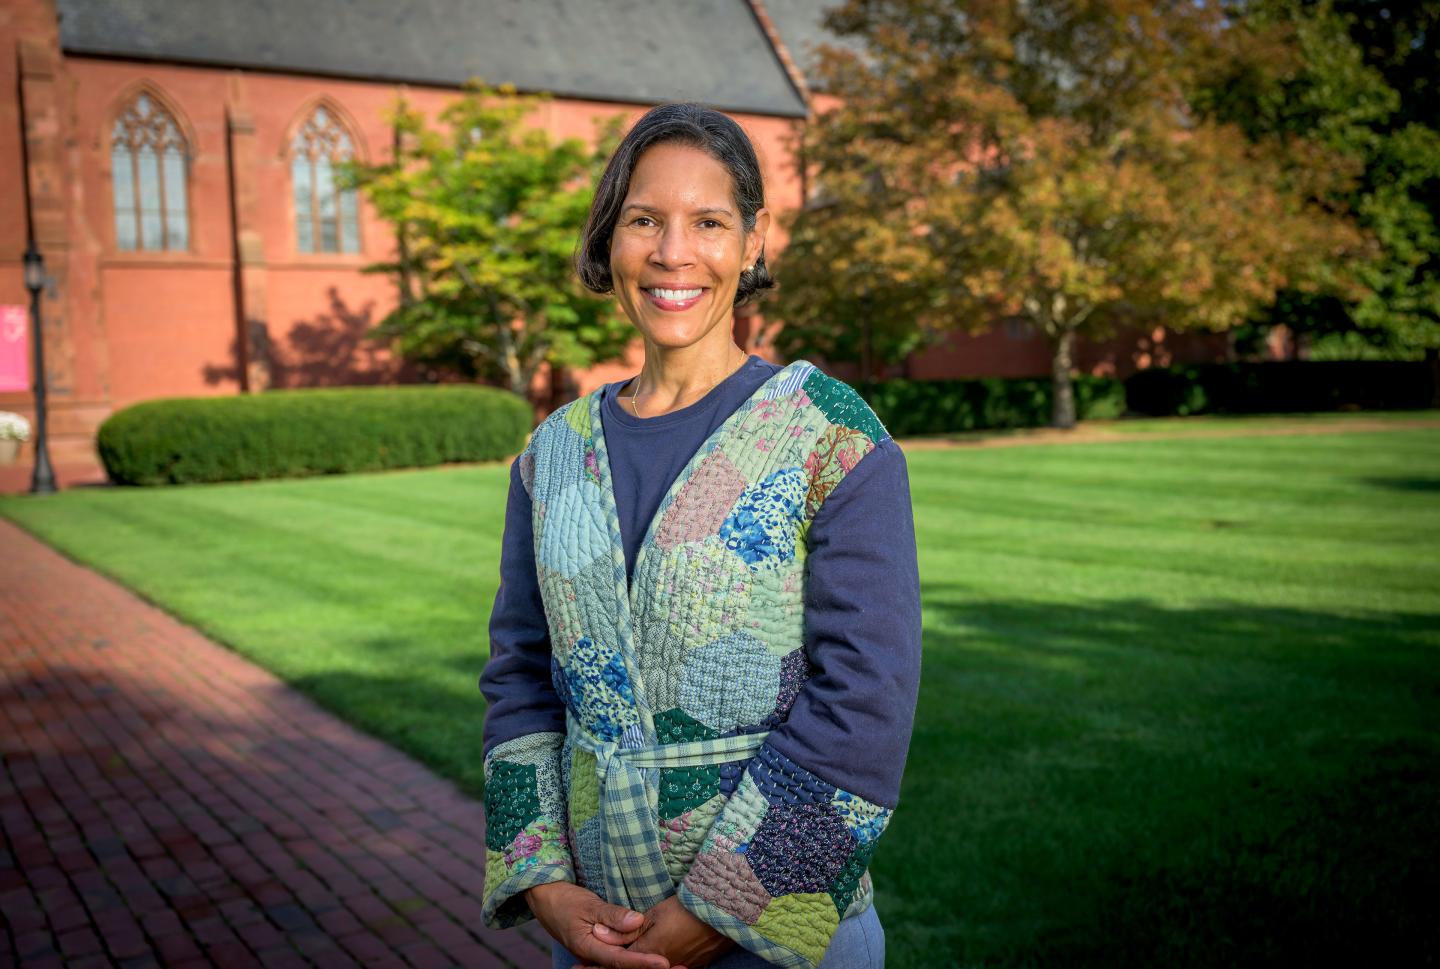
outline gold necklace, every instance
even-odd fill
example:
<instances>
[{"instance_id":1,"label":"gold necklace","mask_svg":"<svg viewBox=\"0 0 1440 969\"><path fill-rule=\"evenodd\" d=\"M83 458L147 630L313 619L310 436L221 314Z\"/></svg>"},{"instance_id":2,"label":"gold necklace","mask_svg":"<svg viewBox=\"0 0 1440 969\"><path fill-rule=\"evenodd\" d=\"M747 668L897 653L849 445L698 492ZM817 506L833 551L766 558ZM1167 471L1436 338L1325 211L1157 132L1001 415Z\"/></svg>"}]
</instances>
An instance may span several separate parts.
<instances>
[{"instance_id":1,"label":"gold necklace","mask_svg":"<svg viewBox=\"0 0 1440 969\"><path fill-rule=\"evenodd\" d=\"M729 372L712 383L700 397L702 398L717 386L719 382L736 372L743 363L748 359L748 354L740 363L732 367ZM635 387L630 396L633 411L637 419L641 419L638 410L638 406L636 402L638 395L638 387L639 375L634 379L635 383Z\"/></svg>"}]
</instances>

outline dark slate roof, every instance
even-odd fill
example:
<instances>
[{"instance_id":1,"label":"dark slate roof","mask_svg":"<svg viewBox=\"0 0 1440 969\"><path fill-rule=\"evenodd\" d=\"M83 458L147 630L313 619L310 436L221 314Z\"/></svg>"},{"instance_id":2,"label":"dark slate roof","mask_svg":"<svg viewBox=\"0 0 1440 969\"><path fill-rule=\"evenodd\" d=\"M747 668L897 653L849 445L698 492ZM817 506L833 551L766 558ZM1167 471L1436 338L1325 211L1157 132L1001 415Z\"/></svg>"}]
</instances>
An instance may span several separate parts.
<instances>
[{"instance_id":1,"label":"dark slate roof","mask_svg":"<svg viewBox=\"0 0 1440 969\"><path fill-rule=\"evenodd\" d=\"M814 72L816 48L822 44L853 50L859 54L863 49L861 42L851 37L841 38L825 29L822 22L824 13L839 4L839 0L763 0L777 32L810 86L818 88Z\"/></svg>"},{"instance_id":2,"label":"dark slate roof","mask_svg":"<svg viewBox=\"0 0 1440 969\"><path fill-rule=\"evenodd\" d=\"M729 110L802 117L806 110L746 0L59 0L61 46L66 52L451 86L477 75L494 84L508 82L525 91L548 91L557 95L644 104L691 99Z\"/></svg>"}]
</instances>

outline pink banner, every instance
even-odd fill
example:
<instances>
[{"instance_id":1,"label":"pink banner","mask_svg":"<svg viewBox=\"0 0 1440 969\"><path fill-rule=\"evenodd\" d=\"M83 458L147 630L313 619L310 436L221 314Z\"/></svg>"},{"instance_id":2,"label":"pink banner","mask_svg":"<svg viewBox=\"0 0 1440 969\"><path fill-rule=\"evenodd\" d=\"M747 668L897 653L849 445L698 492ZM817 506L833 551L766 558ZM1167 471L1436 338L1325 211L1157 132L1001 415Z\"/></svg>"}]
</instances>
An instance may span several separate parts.
<instances>
[{"instance_id":1,"label":"pink banner","mask_svg":"<svg viewBox=\"0 0 1440 969\"><path fill-rule=\"evenodd\" d=\"M0 305L0 392L31 390L29 367L28 324L28 313L23 305Z\"/></svg>"}]
</instances>

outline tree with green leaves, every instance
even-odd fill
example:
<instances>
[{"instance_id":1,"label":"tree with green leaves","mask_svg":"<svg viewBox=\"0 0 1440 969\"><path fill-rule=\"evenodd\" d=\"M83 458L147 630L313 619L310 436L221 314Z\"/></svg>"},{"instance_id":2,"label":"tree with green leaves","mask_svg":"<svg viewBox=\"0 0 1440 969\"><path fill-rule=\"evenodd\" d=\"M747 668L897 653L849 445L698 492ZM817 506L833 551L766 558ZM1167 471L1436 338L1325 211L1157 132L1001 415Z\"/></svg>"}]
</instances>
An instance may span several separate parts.
<instances>
[{"instance_id":1,"label":"tree with green leaves","mask_svg":"<svg viewBox=\"0 0 1440 969\"><path fill-rule=\"evenodd\" d=\"M1424 0L1401 4L1359 0L1251 0L1235 10L1235 29L1255 36L1280 32L1291 40L1266 62L1226 64L1197 91L1196 105L1217 117L1237 124L1253 139L1302 137L1318 142L1361 171L1345 201L1378 245L1351 269L1366 288L1357 298L1286 289L1253 317L1251 341L1279 323L1308 342L1310 355L1319 358L1388 357L1413 358L1440 350L1440 107L1434 90L1440 66L1440 1Z\"/></svg>"},{"instance_id":2,"label":"tree with green leaves","mask_svg":"<svg viewBox=\"0 0 1440 969\"><path fill-rule=\"evenodd\" d=\"M824 48L819 61L822 88L837 96L838 107L817 114L803 134L803 156L813 169L817 197L791 220L791 239L778 262L780 339L787 352L870 354L871 364L910 352L951 329L986 330L1007 316L1025 318L1051 342L1055 426L1076 422L1071 376L1076 337L1101 337L1130 324L1226 330L1284 288L1355 293L1358 285L1341 271L1346 258L1365 244L1342 205L1355 173L1345 160L1304 139L1254 141L1237 127L1195 112L1188 97L1197 81L1231 58L1267 56L1252 36L1242 50L1217 5L1155 0L851 0L827 16L832 32L862 40L861 51Z\"/></svg>"},{"instance_id":3,"label":"tree with green leaves","mask_svg":"<svg viewBox=\"0 0 1440 969\"><path fill-rule=\"evenodd\" d=\"M378 164L352 164L345 177L364 192L379 214L397 228L397 258L368 266L365 271L394 275L400 291L399 305L376 326L376 337L392 341L403 356L500 384L525 397L542 363L580 369L622 355L632 330L615 312L611 301L586 292L575 279L571 258L593 196L593 189L617 134L614 125L599 132L593 150L575 138L554 142L546 132L524 121L542 97L517 95L511 87L489 88L476 80L440 113L435 127L402 98L389 116L397 136L394 159Z\"/></svg>"}]
</instances>

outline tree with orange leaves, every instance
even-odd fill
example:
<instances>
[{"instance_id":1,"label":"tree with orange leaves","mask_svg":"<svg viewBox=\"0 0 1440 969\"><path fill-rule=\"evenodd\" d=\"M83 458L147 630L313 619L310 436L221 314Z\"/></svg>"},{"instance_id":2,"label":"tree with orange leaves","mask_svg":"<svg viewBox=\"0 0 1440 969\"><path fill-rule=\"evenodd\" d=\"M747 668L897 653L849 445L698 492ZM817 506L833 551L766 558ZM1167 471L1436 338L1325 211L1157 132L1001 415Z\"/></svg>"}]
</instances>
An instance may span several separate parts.
<instances>
[{"instance_id":1,"label":"tree with orange leaves","mask_svg":"<svg viewBox=\"0 0 1440 969\"><path fill-rule=\"evenodd\" d=\"M823 85L840 103L813 118L803 134L803 156L813 168L816 198L793 218L779 273L782 350L861 361L864 381L880 360L897 359L953 328L984 330L1006 316L1021 316L1046 335L1052 348L1055 427L1073 427L1072 356L1077 335L1102 336L1120 326L1161 323L1174 330L1231 328L1283 288L1355 292L1357 284L1335 268L1368 245L1341 202L1356 172L1343 158L1301 138L1258 142L1191 109L1189 94L1224 62L1270 56L1264 35L1232 31L1219 5L1182 0L850 0L827 17L832 32L864 40L861 52L826 47L819 58Z\"/></svg>"}]
</instances>

